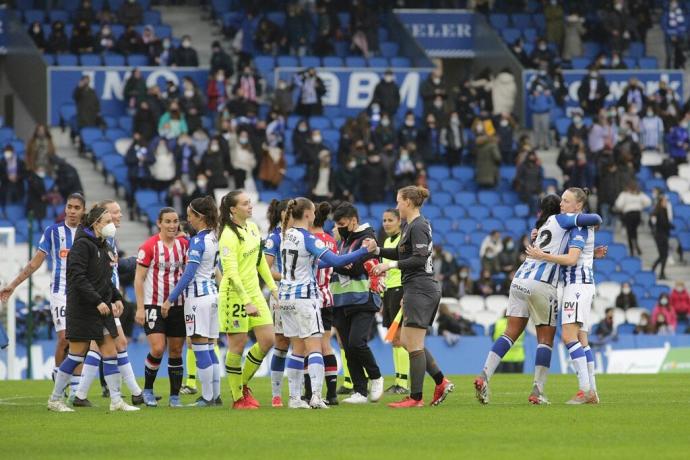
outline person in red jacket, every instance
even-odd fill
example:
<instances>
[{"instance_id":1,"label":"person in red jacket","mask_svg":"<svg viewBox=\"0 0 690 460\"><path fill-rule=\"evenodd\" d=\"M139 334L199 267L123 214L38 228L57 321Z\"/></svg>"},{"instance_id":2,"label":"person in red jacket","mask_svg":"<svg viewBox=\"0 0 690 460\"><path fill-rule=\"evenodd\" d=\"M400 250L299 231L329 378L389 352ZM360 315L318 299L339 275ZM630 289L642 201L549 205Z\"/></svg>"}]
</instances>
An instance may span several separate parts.
<instances>
[{"instance_id":1,"label":"person in red jacket","mask_svg":"<svg viewBox=\"0 0 690 460\"><path fill-rule=\"evenodd\" d=\"M673 290L670 296L670 303L672 310L674 310L677 316L678 320L687 320L690 313L690 296L683 281L677 281Z\"/></svg>"},{"instance_id":2,"label":"person in red jacket","mask_svg":"<svg viewBox=\"0 0 690 460\"><path fill-rule=\"evenodd\" d=\"M677 318L676 313L671 307L669 301L669 297L667 293L662 293L659 298L655 307L652 312L652 323L655 327L659 319L662 315L665 319L665 323L674 333L676 328L677 322Z\"/></svg>"},{"instance_id":3,"label":"person in red jacket","mask_svg":"<svg viewBox=\"0 0 690 460\"><path fill-rule=\"evenodd\" d=\"M223 69L219 69L208 79L207 88L208 109L213 112L218 112L223 110L228 99L227 84L225 73Z\"/></svg>"}]
</instances>

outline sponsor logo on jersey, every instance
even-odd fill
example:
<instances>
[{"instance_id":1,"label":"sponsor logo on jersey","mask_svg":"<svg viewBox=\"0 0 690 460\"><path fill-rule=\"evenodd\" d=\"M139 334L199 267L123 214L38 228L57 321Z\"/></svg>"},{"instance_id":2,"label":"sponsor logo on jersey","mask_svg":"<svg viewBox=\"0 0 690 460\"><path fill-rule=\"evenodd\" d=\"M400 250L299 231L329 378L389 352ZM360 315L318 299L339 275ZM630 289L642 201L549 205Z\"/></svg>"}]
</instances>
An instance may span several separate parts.
<instances>
[{"instance_id":1,"label":"sponsor logo on jersey","mask_svg":"<svg viewBox=\"0 0 690 460\"><path fill-rule=\"evenodd\" d=\"M185 322L188 323L194 323L195 321L195 315L193 314L189 315L185 315Z\"/></svg>"},{"instance_id":2,"label":"sponsor logo on jersey","mask_svg":"<svg viewBox=\"0 0 690 460\"><path fill-rule=\"evenodd\" d=\"M325 249L326 247L326 246L322 240L318 239L316 239L315 246L316 248L321 249Z\"/></svg>"},{"instance_id":3,"label":"sponsor logo on jersey","mask_svg":"<svg viewBox=\"0 0 690 460\"><path fill-rule=\"evenodd\" d=\"M518 291L522 292L527 295L531 295L531 291L527 288L521 285L516 283L512 283L511 285L511 289L514 289Z\"/></svg>"}]
</instances>

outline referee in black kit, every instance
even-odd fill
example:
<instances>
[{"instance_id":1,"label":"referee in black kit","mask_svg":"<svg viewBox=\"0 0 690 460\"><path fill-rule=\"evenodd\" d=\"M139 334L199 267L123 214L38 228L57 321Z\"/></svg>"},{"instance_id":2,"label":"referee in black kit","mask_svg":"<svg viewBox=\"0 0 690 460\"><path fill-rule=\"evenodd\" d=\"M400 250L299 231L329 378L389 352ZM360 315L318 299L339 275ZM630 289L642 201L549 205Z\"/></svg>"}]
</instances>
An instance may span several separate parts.
<instances>
[{"instance_id":1,"label":"referee in black kit","mask_svg":"<svg viewBox=\"0 0 690 460\"><path fill-rule=\"evenodd\" d=\"M397 207L401 218L407 222L403 227L401 237L397 248L376 248L377 255L393 261L377 265L374 269L374 274L379 275L392 268L399 268L402 273L403 299L403 325L401 333L401 342L409 353L411 393L401 401L389 404L389 407L398 408L423 407L423 384L425 370L434 380L436 384L431 406L439 405L454 388L453 384L444 376L430 352L425 349L424 342L428 327L432 325L440 302L441 290L438 282L434 279L432 258L433 250L432 231L429 223L421 214L420 210L424 202L429 196L429 190L416 186L408 186L399 190L397 196ZM370 245L377 244L373 240Z\"/></svg>"}]
</instances>

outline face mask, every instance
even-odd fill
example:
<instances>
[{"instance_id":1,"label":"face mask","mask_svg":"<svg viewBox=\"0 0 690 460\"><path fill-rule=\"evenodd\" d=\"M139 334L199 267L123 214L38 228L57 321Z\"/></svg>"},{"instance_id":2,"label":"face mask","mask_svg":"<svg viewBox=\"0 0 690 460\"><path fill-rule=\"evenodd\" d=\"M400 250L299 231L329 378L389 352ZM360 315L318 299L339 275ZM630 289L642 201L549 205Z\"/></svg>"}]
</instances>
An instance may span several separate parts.
<instances>
[{"instance_id":1,"label":"face mask","mask_svg":"<svg viewBox=\"0 0 690 460\"><path fill-rule=\"evenodd\" d=\"M590 77L594 79L595 78L597 78L598 74L596 72L592 72L591 74L590 72Z\"/></svg>"},{"instance_id":2,"label":"face mask","mask_svg":"<svg viewBox=\"0 0 690 460\"><path fill-rule=\"evenodd\" d=\"M357 165L356 161L352 161L347 164L349 165L347 165L350 170L355 169Z\"/></svg>"},{"instance_id":3,"label":"face mask","mask_svg":"<svg viewBox=\"0 0 690 460\"><path fill-rule=\"evenodd\" d=\"M654 116L654 112L650 110L651 111L647 111L647 115L648 117L652 117Z\"/></svg>"},{"instance_id":4,"label":"face mask","mask_svg":"<svg viewBox=\"0 0 690 460\"><path fill-rule=\"evenodd\" d=\"M439 85L441 81L441 79L439 78L433 78L432 80L435 85Z\"/></svg>"},{"instance_id":5,"label":"face mask","mask_svg":"<svg viewBox=\"0 0 690 460\"><path fill-rule=\"evenodd\" d=\"M443 102L441 101L435 101L434 103L434 107L438 108L439 109L443 107Z\"/></svg>"},{"instance_id":6,"label":"face mask","mask_svg":"<svg viewBox=\"0 0 690 460\"><path fill-rule=\"evenodd\" d=\"M286 88L286 84L284 82L280 82L282 83L279 83L278 88L282 90L284 90Z\"/></svg>"},{"instance_id":7,"label":"face mask","mask_svg":"<svg viewBox=\"0 0 690 460\"><path fill-rule=\"evenodd\" d=\"M541 44L540 43L539 48L541 51L545 51L547 47L545 44Z\"/></svg>"},{"instance_id":8,"label":"face mask","mask_svg":"<svg viewBox=\"0 0 690 460\"><path fill-rule=\"evenodd\" d=\"M42 179L46 177L46 172L42 170L40 170L36 172L37 176Z\"/></svg>"},{"instance_id":9,"label":"face mask","mask_svg":"<svg viewBox=\"0 0 690 460\"><path fill-rule=\"evenodd\" d=\"M626 295L630 294L631 290L629 287L625 287L623 288L622 289L622 293Z\"/></svg>"},{"instance_id":10,"label":"face mask","mask_svg":"<svg viewBox=\"0 0 690 460\"><path fill-rule=\"evenodd\" d=\"M182 47L185 48L189 48L191 44L189 41L183 41L182 43Z\"/></svg>"},{"instance_id":11,"label":"face mask","mask_svg":"<svg viewBox=\"0 0 690 460\"><path fill-rule=\"evenodd\" d=\"M451 124L454 125L459 125L460 121L458 117L454 117L450 119Z\"/></svg>"},{"instance_id":12,"label":"face mask","mask_svg":"<svg viewBox=\"0 0 690 460\"><path fill-rule=\"evenodd\" d=\"M320 136L313 136L312 139L313 142L319 144L317 143L321 143L322 139L322 137Z\"/></svg>"},{"instance_id":13,"label":"face mask","mask_svg":"<svg viewBox=\"0 0 690 460\"><path fill-rule=\"evenodd\" d=\"M500 126L505 127L507 127L509 124L508 120L504 119L503 118L500 122Z\"/></svg>"},{"instance_id":14,"label":"face mask","mask_svg":"<svg viewBox=\"0 0 690 460\"><path fill-rule=\"evenodd\" d=\"M372 105L371 109L374 114L380 113L380 106L376 104L374 105Z\"/></svg>"},{"instance_id":15,"label":"face mask","mask_svg":"<svg viewBox=\"0 0 690 460\"><path fill-rule=\"evenodd\" d=\"M678 287L675 287L676 292L679 292L680 293L684 291L684 287L680 286L676 286Z\"/></svg>"},{"instance_id":16,"label":"face mask","mask_svg":"<svg viewBox=\"0 0 690 460\"><path fill-rule=\"evenodd\" d=\"M664 306L668 304L668 299L664 298L660 300L660 304Z\"/></svg>"},{"instance_id":17,"label":"face mask","mask_svg":"<svg viewBox=\"0 0 690 460\"><path fill-rule=\"evenodd\" d=\"M170 47L170 42L163 42L163 48L165 49L169 49Z\"/></svg>"},{"instance_id":18,"label":"face mask","mask_svg":"<svg viewBox=\"0 0 690 460\"><path fill-rule=\"evenodd\" d=\"M413 127L414 125L414 120L406 120L405 123L405 125L409 127Z\"/></svg>"},{"instance_id":19,"label":"face mask","mask_svg":"<svg viewBox=\"0 0 690 460\"><path fill-rule=\"evenodd\" d=\"M307 127L305 126L300 126L298 129L298 131L303 133L307 131Z\"/></svg>"},{"instance_id":20,"label":"face mask","mask_svg":"<svg viewBox=\"0 0 690 460\"><path fill-rule=\"evenodd\" d=\"M12 158L13 154L13 152L11 151L5 151L4 154L4 156L6 160L10 160Z\"/></svg>"},{"instance_id":21,"label":"face mask","mask_svg":"<svg viewBox=\"0 0 690 460\"><path fill-rule=\"evenodd\" d=\"M482 134L484 132L484 128L482 124L478 124L475 129L476 133L478 134Z\"/></svg>"},{"instance_id":22,"label":"face mask","mask_svg":"<svg viewBox=\"0 0 690 460\"><path fill-rule=\"evenodd\" d=\"M205 180L197 180L196 184L199 189L206 189L207 183L207 181Z\"/></svg>"},{"instance_id":23,"label":"face mask","mask_svg":"<svg viewBox=\"0 0 690 460\"><path fill-rule=\"evenodd\" d=\"M243 145L244 145L248 143L248 139L246 138L239 138L239 143Z\"/></svg>"},{"instance_id":24,"label":"face mask","mask_svg":"<svg viewBox=\"0 0 690 460\"><path fill-rule=\"evenodd\" d=\"M40 33L41 29L41 27L39 26L35 26L33 29L34 33L36 34Z\"/></svg>"},{"instance_id":25,"label":"face mask","mask_svg":"<svg viewBox=\"0 0 690 460\"><path fill-rule=\"evenodd\" d=\"M393 76L388 76L388 75L384 77L385 82L389 83L393 82L394 79Z\"/></svg>"},{"instance_id":26,"label":"face mask","mask_svg":"<svg viewBox=\"0 0 690 460\"><path fill-rule=\"evenodd\" d=\"M351 234L352 232L346 227L337 227L338 232L340 236L343 241L346 241Z\"/></svg>"},{"instance_id":27,"label":"face mask","mask_svg":"<svg viewBox=\"0 0 690 460\"><path fill-rule=\"evenodd\" d=\"M218 152L220 149L218 145L215 144L210 146L210 151L214 152Z\"/></svg>"},{"instance_id":28,"label":"face mask","mask_svg":"<svg viewBox=\"0 0 690 460\"><path fill-rule=\"evenodd\" d=\"M506 249L510 251L513 250L514 246L514 243L512 242L508 242L506 245Z\"/></svg>"},{"instance_id":29,"label":"face mask","mask_svg":"<svg viewBox=\"0 0 690 460\"><path fill-rule=\"evenodd\" d=\"M618 11L622 11L623 7L623 5L621 4L617 4L613 7Z\"/></svg>"},{"instance_id":30,"label":"face mask","mask_svg":"<svg viewBox=\"0 0 690 460\"><path fill-rule=\"evenodd\" d=\"M107 238L113 238L116 234L116 229L115 224L111 222L105 226L101 229L101 233L102 237Z\"/></svg>"},{"instance_id":31,"label":"face mask","mask_svg":"<svg viewBox=\"0 0 690 460\"><path fill-rule=\"evenodd\" d=\"M468 273L466 272L460 272L459 275L460 279L466 279L468 277Z\"/></svg>"},{"instance_id":32,"label":"face mask","mask_svg":"<svg viewBox=\"0 0 690 460\"><path fill-rule=\"evenodd\" d=\"M381 121L381 125L385 127L387 127L391 124L390 123L389 119L382 119Z\"/></svg>"},{"instance_id":33,"label":"face mask","mask_svg":"<svg viewBox=\"0 0 690 460\"><path fill-rule=\"evenodd\" d=\"M185 90L184 93L185 97L189 98L193 97L194 93L194 91L192 90Z\"/></svg>"}]
</instances>

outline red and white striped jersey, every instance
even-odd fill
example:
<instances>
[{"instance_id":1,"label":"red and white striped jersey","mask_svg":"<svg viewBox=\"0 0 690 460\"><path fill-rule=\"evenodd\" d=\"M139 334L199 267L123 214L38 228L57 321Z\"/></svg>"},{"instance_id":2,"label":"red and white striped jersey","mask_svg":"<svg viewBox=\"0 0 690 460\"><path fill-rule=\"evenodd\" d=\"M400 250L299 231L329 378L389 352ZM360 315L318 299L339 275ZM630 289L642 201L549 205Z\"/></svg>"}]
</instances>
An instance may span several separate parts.
<instances>
[{"instance_id":1,"label":"red and white striped jersey","mask_svg":"<svg viewBox=\"0 0 690 460\"><path fill-rule=\"evenodd\" d=\"M148 268L144 286L144 304L161 306L168 297L181 277L185 267L188 242L183 236L175 239L171 247L167 247L161 240L159 235L155 235L147 240L139 249L137 259L138 264Z\"/></svg>"},{"instance_id":2,"label":"red and white striped jersey","mask_svg":"<svg viewBox=\"0 0 690 460\"><path fill-rule=\"evenodd\" d=\"M316 279L322 302L322 308L332 308L334 303L332 294L329 287L331 277L333 272L333 267L319 269L317 270ZM327 233L323 232L314 233L314 236L325 243L326 247L332 252L337 253L337 245L335 239Z\"/></svg>"}]
</instances>

